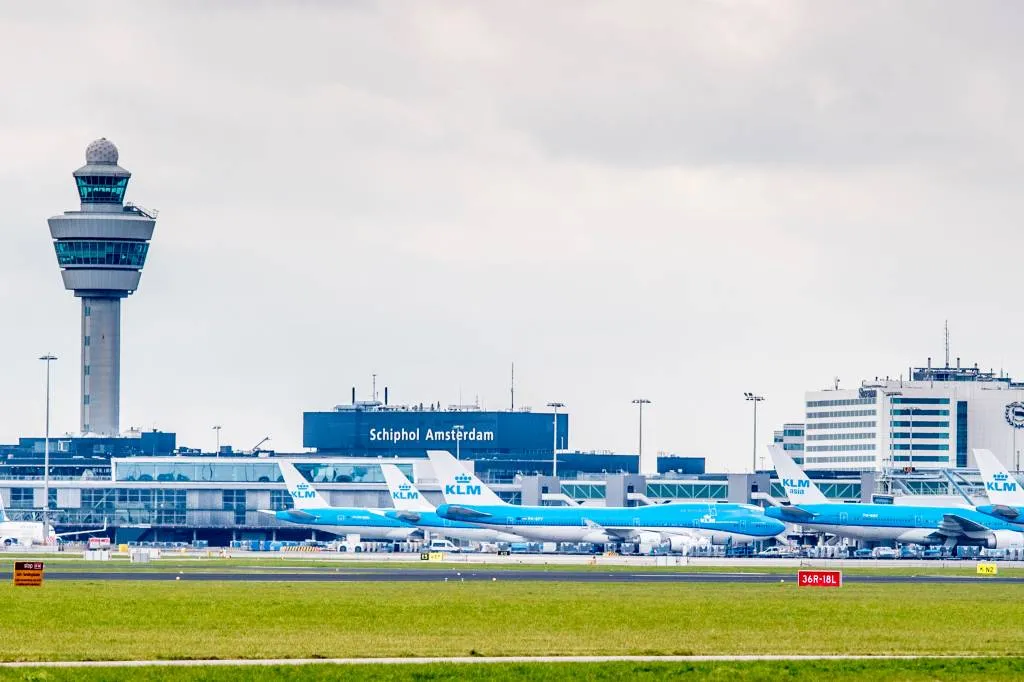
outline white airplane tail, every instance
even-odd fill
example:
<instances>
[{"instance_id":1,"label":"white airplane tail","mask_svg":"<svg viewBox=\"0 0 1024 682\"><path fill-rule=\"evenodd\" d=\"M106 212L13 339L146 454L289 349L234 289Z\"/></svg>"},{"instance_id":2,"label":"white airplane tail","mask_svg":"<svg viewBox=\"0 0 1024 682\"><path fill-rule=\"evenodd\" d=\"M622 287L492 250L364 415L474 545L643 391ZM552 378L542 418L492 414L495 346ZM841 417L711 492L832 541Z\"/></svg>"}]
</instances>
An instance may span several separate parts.
<instances>
[{"instance_id":1,"label":"white airplane tail","mask_svg":"<svg viewBox=\"0 0 1024 682\"><path fill-rule=\"evenodd\" d=\"M470 472L447 451L428 451L427 453L439 482L445 501L450 504L496 506L507 504Z\"/></svg>"},{"instance_id":2,"label":"white airplane tail","mask_svg":"<svg viewBox=\"0 0 1024 682\"><path fill-rule=\"evenodd\" d=\"M290 462L279 461L278 463L288 491L293 500L295 509L328 508L331 507Z\"/></svg>"},{"instance_id":3,"label":"white airplane tail","mask_svg":"<svg viewBox=\"0 0 1024 682\"><path fill-rule=\"evenodd\" d=\"M829 501L815 484L810 480L806 474L783 449L778 443L768 446L770 455L786 494L792 505L829 503Z\"/></svg>"},{"instance_id":4,"label":"white airplane tail","mask_svg":"<svg viewBox=\"0 0 1024 682\"><path fill-rule=\"evenodd\" d=\"M394 464L382 464L381 468L389 489L394 507L398 511L431 512L435 510L434 506L424 498L420 492Z\"/></svg>"},{"instance_id":5,"label":"white airplane tail","mask_svg":"<svg viewBox=\"0 0 1024 682\"><path fill-rule=\"evenodd\" d=\"M990 450L984 449L974 449L973 453L980 472L987 496L993 505L1001 505L1015 507L1024 507L1024 489L1014 476L1010 474L1006 468Z\"/></svg>"}]
</instances>

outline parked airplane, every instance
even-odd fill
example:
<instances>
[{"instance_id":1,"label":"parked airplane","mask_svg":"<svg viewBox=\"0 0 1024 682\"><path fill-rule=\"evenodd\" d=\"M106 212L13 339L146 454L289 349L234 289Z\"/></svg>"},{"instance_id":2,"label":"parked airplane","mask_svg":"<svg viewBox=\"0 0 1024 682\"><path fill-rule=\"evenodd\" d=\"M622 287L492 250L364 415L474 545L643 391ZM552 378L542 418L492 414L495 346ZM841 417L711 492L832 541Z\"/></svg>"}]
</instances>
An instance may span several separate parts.
<instances>
[{"instance_id":1,"label":"parked airplane","mask_svg":"<svg viewBox=\"0 0 1024 682\"><path fill-rule=\"evenodd\" d=\"M882 541L944 546L971 545L992 548L1004 548L1024 544L1024 525L1012 523L969 507L847 503L830 502L820 490L778 445L768 446L771 457L790 502L790 506L772 507L766 510L767 516L807 528L861 541Z\"/></svg>"},{"instance_id":2,"label":"parked airplane","mask_svg":"<svg viewBox=\"0 0 1024 682\"><path fill-rule=\"evenodd\" d=\"M0 543L4 546L20 545L22 546L41 545L55 542L61 538L107 531L107 522L105 518L102 528L56 534L51 526L48 533L44 531L44 523L36 521L11 521L1 499L0 500Z\"/></svg>"},{"instance_id":3,"label":"parked airplane","mask_svg":"<svg viewBox=\"0 0 1024 682\"><path fill-rule=\"evenodd\" d=\"M1011 522L1024 523L1024 489L1019 482L1002 464L989 449L974 449L973 451L990 504L977 506L977 510Z\"/></svg>"},{"instance_id":4,"label":"parked airplane","mask_svg":"<svg viewBox=\"0 0 1024 682\"><path fill-rule=\"evenodd\" d=\"M504 502L446 451L429 451L428 455L441 485L446 504L436 510L444 518L472 523L496 530L515 533L531 540L559 542L580 542L600 544L631 542L658 544L667 541L675 552L696 544L745 544L757 540L768 540L786 530L783 523L766 517L758 506L735 504L679 503L633 507L564 507L511 505Z\"/></svg>"},{"instance_id":5,"label":"parked airplane","mask_svg":"<svg viewBox=\"0 0 1024 682\"><path fill-rule=\"evenodd\" d=\"M381 467L391 495L395 510L386 512L386 515L414 525L429 533L455 539L461 539L482 542L523 542L524 538L518 535L499 531L469 523L444 518L438 515L435 508L394 464L382 464Z\"/></svg>"},{"instance_id":6,"label":"parked airplane","mask_svg":"<svg viewBox=\"0 0 1024 682\"><path fill-rule=\"evenodd\" d=\"M398 519L387 516L384 512L390 510L378 510L330 506L290 462L279 461L278 465L294 504L293 508L279 511L261 510L265 513L273 515L280 520L297 525L315 528L339 535L357 534L364 540L403 540L418 532L417 527Z\"/></svg>"}]
</instances>

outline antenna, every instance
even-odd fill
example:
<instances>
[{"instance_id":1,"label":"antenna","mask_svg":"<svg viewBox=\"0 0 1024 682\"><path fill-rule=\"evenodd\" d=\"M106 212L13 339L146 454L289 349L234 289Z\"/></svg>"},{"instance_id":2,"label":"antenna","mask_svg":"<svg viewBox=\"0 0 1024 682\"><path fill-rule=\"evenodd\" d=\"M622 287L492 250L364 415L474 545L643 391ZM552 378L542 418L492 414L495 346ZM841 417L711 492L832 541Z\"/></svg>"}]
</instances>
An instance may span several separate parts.
<instances>
[{"instance_id":1,"label":"antenna","mask_svg":"<svg viewBox=\"0 0 1024 682\"><path fill-rule=\"evenodd\" d=\"M377 398L376 385L376 380L377 374L372 372L372 387L371 400L375 402Z\"/></svg>"},{"instance_id":2,"label":"antenna","mask_svg":"<svg viewBox=\"0 0 1024 682\"><path fill-rule=\"evenodd\" d=\"M834 379L834 390L839 390L840 380L839 376L835 376Z\"/></svg>"},{"instance_id":3,"label":"antenna","mask_svg":"<svg viewBox=\"0 0 1024 682\"><path fill-rule=\"evenodd\" d=\"M944 328L945 344L945 366L947 369L951 366L949 364L950 356L950 338L949 333L948 320L946 320Z\"/></svg>"},{"instance_id":4,"label":"antenna","mask_svg":"<svg viewBox=\"0 0 1024 682\"><path fill-rule=\"evenodd\" d=\"M515 375L515 371L514 360L511 364L511 374L510 395L511 403L510 407L510 411L514 411L514 405L515 407L514 398Z\"/></svg>"}]
</instances>

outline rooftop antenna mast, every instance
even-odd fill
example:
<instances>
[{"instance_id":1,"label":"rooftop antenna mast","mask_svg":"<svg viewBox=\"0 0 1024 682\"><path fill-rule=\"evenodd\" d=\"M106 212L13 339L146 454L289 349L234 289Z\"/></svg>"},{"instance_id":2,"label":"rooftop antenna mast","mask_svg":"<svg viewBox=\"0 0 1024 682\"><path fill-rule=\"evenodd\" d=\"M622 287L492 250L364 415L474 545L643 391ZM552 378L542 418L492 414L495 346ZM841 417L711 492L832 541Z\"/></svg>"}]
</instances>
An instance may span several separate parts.
<instances>
[{"instance_id":1,"label":"rooftop antenna mast","mask_svg":"<svg viewBox=\"0 0 1024 682\"><path fill-rule=\"evenodd\" d=\"M515 372L514 365L514 360L511 364L511 376L510 395L511 403L510 407L510 411L514 411L514 405L515 407L514 398Z\"/></svg>"},{"instance_id":2,"label":"rooftop antenna mast","mask_svg":"<svg viewBox=\"0 0 1024 682\"><path fill-rule=\"evenodd\" d=\"M948 323L946 319L944 328L945 346L945 367L948 369L950 366L950 341Z\"/></svg>"},{"instance_id":3,"label":"rooftop antenna mast","mask_svg":"<svg viewBox=\"0 0 1024 682\"><path fill-rule=\"evenodd\" d=\"M376 380L377 374L372 372L372 390L371 401L376 401L377 399L376 384Z\"/></svg>"}]
</instances>

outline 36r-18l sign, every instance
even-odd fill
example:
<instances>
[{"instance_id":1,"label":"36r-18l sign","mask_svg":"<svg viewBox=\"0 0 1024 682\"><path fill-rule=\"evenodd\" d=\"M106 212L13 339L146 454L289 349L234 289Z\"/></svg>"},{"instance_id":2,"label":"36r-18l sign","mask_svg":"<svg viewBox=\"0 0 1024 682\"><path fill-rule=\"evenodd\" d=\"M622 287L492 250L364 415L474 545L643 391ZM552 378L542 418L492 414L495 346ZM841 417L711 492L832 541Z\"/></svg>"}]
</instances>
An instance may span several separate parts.
<instances>
[{"instance_id":1,"label":"36r-18l sign","mask_svg":"<svg viewBox=\"0 0 1024 682\"><path fill-rule=\"evenodd\" d=\"M43 581L44 563L36 561L16 561L14 564L13 581L15 586L41 586Z\"/></svg>"},{"instance_id":2,"label":"36r-18l sign","mask_svg":"<svg viewBox=\"0 0 1024 682\"><path fill-rule=\"evenodd\" d=\"M812 570L798 570L798 586L803 587L842 587L842 575L841 571Z\"/></svg>"}]
</instances>

